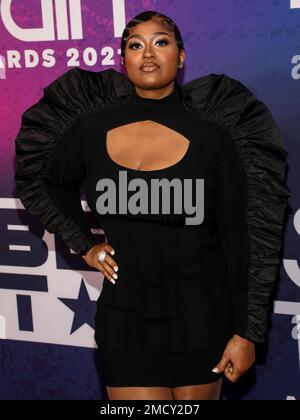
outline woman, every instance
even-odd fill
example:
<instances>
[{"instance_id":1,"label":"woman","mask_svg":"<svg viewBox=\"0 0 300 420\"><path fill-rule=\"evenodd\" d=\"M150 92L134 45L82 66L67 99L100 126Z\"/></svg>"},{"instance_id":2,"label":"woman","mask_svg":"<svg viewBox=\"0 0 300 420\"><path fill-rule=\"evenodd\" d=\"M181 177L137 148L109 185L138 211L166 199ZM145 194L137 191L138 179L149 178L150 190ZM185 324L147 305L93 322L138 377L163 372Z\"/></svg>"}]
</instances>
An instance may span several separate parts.
<instances>
[{"instance_id":1,"label":"woman","mask_svg":"<svg viewBox=\"0 0 300 420\"><path fill-rule=\"evenodd\" d=\"M248 136L238 125L233 126L228 115L238 107L249 114L241 112L237 121L252 134L256 128L260 133L264 122L268 128L273 124L266 118L257 128L251 115L260 105L247 96L251 108L232 103L229 111L225 101L224 111L206 120L204 103L209 103L206 84L201 91L201 103L197 102L197 89L189 95L175 80L178 70L184 66L185 54L179 30L173 21L164 15L149 11L136 16L125 28L122 38L122 56L128 75L128 84L119 79L114 85L101 85L101 94L96 99L92 75L85 87L86 98L79 89L81 73L75 85L71 79L63 79L49 88L41 102L25 113L16 148L18 161L16 180L20 197L25 207L40 218L49 232L59 232L69 246L80 254L88 265L99 270L107 279L97 304L95 336L102 359L103 373L110 399L219 399L223 373L233 383L255 363L255 343L264 340L265 316L272 282L260 292L252 280L254 266L250 256L251 243L264 239L263 234L251 233L248 213L253 197L247 177L254 167L249 160L251 145L239 154L234 146L239 135ZM177 192L188 178L199 182L196 189L190 188L190 198L201 194L205 214L200 223L187 225L188 211L175 212L178 199L168 212L149 212L148 204L153 179L179 180ZM277 160L276 182L272 179L272 194L277 200L276 220L281 219L289 193L282 181L286 152L274 133L269 140L269 156L273 153L271 165ZM78 190L85 178L88 205L104 229L108 242L98 244L82 211ZM33 147L28 135L28 120L33 133L39 116L48 130L42 147ZM124 188L130 196L129 184L138 181L145 188L137 200L131 195L127 203L131 212L120 210ZM67 95L78 97L90 105L88 109L76 104L80 112L75 112L68 103ZM31 180L29 174L31 169L42 171L40 179ZM255 162L271 164L262 153L256 153ZM275 257L269 264L277 268ZM222 102L214 91L215 102ZM48 159L40 159L41 150ZM100 194L106 187L108 194Z\"/></svg>"}]
</instances>

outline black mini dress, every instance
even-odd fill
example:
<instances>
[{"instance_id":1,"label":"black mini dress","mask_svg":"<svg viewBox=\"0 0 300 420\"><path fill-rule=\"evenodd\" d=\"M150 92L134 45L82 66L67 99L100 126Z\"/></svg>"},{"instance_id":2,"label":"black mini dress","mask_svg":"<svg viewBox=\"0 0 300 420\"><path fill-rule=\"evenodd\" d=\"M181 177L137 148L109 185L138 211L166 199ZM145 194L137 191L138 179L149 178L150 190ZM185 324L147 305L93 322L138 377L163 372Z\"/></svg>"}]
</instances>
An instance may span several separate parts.
<instances>
[{"instance_id":1,"label":"black mini dress","mask_svg":"<svg viewBox=\"0 0 300 420\"><path fill-rule=\"evenodd\" d=\"M108 386L170 386L208 383L220 378L211 371L221 357L228 342L235 333L258 344L266 340L268 312L280 260L279 252L281 243L286 205L290 193L284 182L287 154L278 129L267 107L242 83L225 75L210 74L180 85L175 81L174 92L161 99L143 98L137 95L133 84L122 74L111 68L95 73L74 67L44 89L43 98L23 113L21 129L16 139L16 191L24 207L41 221L49 233L57 233L70 249L83 256L96 244L103 241L103 235L94 234L91 226L102 228L110 245L117 251L113 257L119 267L118 278L115 285L104 277L95 315L95 337L103 363L103 378ZM176 163L160 170L142 171L127 168L112 160L107 151L106 143L108 130L146 119L162 125L182 135L190 142L186 154ZM152 182L164 181L166 185L162 192L162 202L165 206L169 201L168 185L184 186L182 193L174 198L175 207L150 212L146 202L152 203ZM186 191L193 196L193 205L202 200L204 220L198 224L186 223L194 216L182 198ZM82 186L95 220L91 221L82 207L80 190ZM105 214L99 211L107 188L107 198L113 211ZM123 211L127 201L133 211ZM154 145L160 141L156 130Z\"/></svg>"},{"instance_id":2,"label":"black mini dress","mask_svg":"<svg viewBox=\"0 0 300 420\"><path fill-rule=\"evenodd\" d=\"M89 207L103 229L109 243L116 252L114 258L119 267L116 285L105 279L97 305L95 337L102 362L104 381L108 386L177 386L212 382L220 377L211 371L221 358L227 342L235 334L242 335L246 325L247 303L248 235L246 219L247 186L244 170L232 138L219 124L203 121L183 107L180 89L176 86L171 94L161 99L142 98L136 94L128 105L121 104L110 111L89 113L80 118L68 135L81 133L82 143L76 166L84 165L86 173L86 196ZM145 120L152 120L182 134L190 143L185 155L176 163L163 169L142 171L124 167L110 157L107 147L107 131L122 125ZM177 188L169 188L171 200L166 196L168 189L163 189L160 203L170 201L170 208L166 209L161 205L156 213L151 211L153 182L160 181L170 185L177 181ZM198 212L197 221L199 222L199 203L204 213L201 224L187 223L188 218L195 218L183 197L189 193ZM99 211L105 190L113 202L114 214ZM124 202L131 201L134 212L124 209ZM174 190L178 191L182 189L181 197L175 195ZM135 196L138 190L140 194L140 202ZM181 212L176 208L181 202Z\"/></svg>"},{"instance_id":3,"label":"black mini dress","mask_svg":"<svg viewBox=\"0 0 300 420\"><path fill-rule=\"evenodd\" d=\"M102 363L103 381L109 386L175 386L210 383L222 376L211 372L221 358L227 343L235 333L242 336L246 330L249 246L246 214L247 196L246 174L232 137L220 123L209 122L183 107L181 88L176 84L172 93L161 99L142 98L135 93L129 103L120 102L110 110L97 110L83 114L63 133L53 153L49 172L44 184L48 194L80 228L87 238L92 236L90 227L69 198L84 178L86 199L92 213L116 253L113 257L119 267L116 285L104 278L95 316L95 337ZM107 146L107 133L111 129L135 122L151 120L183 135L190 143L183 157L173 165L159 170L137 170L124 167L110 157ZM63 173L62 181L57 180L57 173ZM103 211L106 205L108 212Z\"/></svg>"}]
</instances>

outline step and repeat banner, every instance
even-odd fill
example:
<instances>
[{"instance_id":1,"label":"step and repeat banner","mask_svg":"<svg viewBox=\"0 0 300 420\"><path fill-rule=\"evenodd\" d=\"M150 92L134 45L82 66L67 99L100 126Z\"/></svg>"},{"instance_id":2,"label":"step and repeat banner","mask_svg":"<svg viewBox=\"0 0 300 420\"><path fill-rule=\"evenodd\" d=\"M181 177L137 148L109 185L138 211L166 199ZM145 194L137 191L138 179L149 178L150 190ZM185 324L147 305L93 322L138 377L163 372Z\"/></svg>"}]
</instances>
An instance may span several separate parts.
<instances>
[{"instance_id":1,"label":"step and repeat banner","mask_svg":"<svg viewBox=\"0 0 300 420\"><path fill-rule=\"evenodd\" d=\"M234 400L300 400L300 273L298 259L300 252L300 191L299 187L300 171L300 0L225 0L25 0L0 0L0 238L0 399L108 399L101 374L101 366L94 339L94 315L104 279L100 273L92 270L56 236L44 231L43 226L24 209L15 192L14 180L15 162L14 155L15 139L20 127L22 113L41 98L44 87L69 69L76 66L93 71L100 71L112 67L121 72L120 48L121 34L128 21L137 14L146 10L155 10L170 16L177 24L182 33L187 56L181 82L185 83L195 78L212 73L224 73L242 82L270 109L281 131L288 153L287 185L292 191L287 217L280 270L273 314L267 344L259 346L256 366L235 385L224 379L222 398ZM106 237L100 227L93 230L102 242Z\"/></svg>"}]
</instances>

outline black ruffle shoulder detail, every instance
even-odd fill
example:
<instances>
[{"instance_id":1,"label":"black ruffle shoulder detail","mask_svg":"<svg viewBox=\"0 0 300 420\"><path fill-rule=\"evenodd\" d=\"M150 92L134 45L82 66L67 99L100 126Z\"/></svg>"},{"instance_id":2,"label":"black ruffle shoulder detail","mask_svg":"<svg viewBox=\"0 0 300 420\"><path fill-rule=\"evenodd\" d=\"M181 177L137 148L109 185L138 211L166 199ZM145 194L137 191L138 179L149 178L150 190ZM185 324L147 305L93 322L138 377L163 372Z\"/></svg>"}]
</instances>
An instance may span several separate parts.
<instances>
[{"instance_id":1,"label":"black ruffle shoulder detail","mask_svg":"<svg viewBox=\"0 0 300 420\"><path fill-rule=\"evenodd\" d=\"M53 233L59 233L68 246L80 255L85 255L90 248L97 243L94 236L79 224L73 218L66 215L52 198L47 189L44 182L48 175L55 148L63 134L82 114L99 109L105 109L106 104L115 97L114 71L109 69L99 73L95 73L77 68L73 68L62 75L45 88L42 98L35 104L25 111L22 116L21 126L15 141L16 165L15 177L16 191L24 207L33 215L38 217L48 232ZM82 218L84 213L82 209Z\"/></svg>"},{"instance_id":2,"label":"black ruffle shoulder detail","mask_svg":"<svg viewBox=\"0 0 300 420\"><path fill-rule=\"evenodd\" d=\"M192 80L181 86L186 108L196 112L201 118L218 123L227 130L234 140L247 174L248 188L248 205L247 216L249 232L250 250L248 301L248 317L247 328L241 335L251 341L259 343L265 341L272 293L276 279L280 261L279 254L281 247L285 212L291 192L284 182L287 159L287 153L278 128L269 110L248 88L238 81L223 74L212 74ZM133 85L125 75L111 68L97 73L75 67L66 72L44 89L44 94L40 101L24 112L20 130L16 139L16 157L17 163L15 179L18 194L23 205L44 224L46 230L51 233L58 233L73 250L81 255L85 254L95 242L93 236L88 234L71 218L64 215L46 191L44 181L48 174L55 146L66 130L83 114L98 109L107 109L123 96L132 97Z\"/></svg>"},{"instance_id":3,"label":"black ruffle shoulder detail","mask_svg":"<svg viewBox=\"0 0 300 420\"><path fill-rule=\"evenodd\" d=\"M288 154L282 140L280 132L270 112L262 101L258 100L251 91L240 82L225 75L212 74L208 76L196 79L184 85L189 92L194 111L200 114L202 118L220 123L230 134L233 138L247 174L248 196L247 216L249 236L250 254L248 292L248 318L247 327L242 336L259 344L265 341L268 324L268 318L272 304L271 298L278 272L280 261L279 255L281 248L285 213L291 192L285 184L285 174Z\"/></svg>"}]
</instances>

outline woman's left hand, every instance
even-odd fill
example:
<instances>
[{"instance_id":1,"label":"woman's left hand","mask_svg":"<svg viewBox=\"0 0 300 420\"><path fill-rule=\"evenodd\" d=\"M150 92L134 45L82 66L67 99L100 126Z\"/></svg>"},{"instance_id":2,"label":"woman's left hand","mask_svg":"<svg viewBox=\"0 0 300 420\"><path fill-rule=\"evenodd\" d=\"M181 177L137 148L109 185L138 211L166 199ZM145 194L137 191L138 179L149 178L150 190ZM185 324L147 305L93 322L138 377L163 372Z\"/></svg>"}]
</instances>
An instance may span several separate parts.
<instances>
[{"instance_id":1,"label":"woman's left hand","mask_svg":"<svg viewBox=\"0 0 300 420\"><path fill-rule=\"evenodd\" d=\"M217 373L221 373L224 372L225 376L232 382L236 382L255 362L256 358L255 351L255 344L252 342L237 335L234 335L232 339L228 343L226 347L221 360L213 370Z\"/></svg>"}]
</instances>

